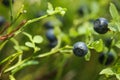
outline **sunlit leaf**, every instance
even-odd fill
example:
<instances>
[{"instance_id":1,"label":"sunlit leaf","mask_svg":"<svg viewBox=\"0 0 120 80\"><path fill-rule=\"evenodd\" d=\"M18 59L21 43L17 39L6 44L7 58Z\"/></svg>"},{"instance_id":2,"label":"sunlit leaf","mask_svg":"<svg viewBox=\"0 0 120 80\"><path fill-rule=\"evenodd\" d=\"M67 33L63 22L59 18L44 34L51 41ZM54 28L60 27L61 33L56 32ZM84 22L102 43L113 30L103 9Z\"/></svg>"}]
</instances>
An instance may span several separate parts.
<instances>
[{"instance_id":1,"label":"sunlit leaf","mask_svg":"<svg viewBox=\"0 0 120 80\"><path fill-rule=\"evenodd\" d=\"M116 78L119 80L120 80L120 74L116 74Z\"/></svg>"},{"instance_id":2,"label":"sunlit leaf","mask_svg":"<svg viewBox=\"0 0 120 80\"><path fill-rule=\"evenodd\" d=\"M47 12L49 15L52 15L54 11L53 8L52 4L50 3L48 3L48 7Z\"/></svg>"},{"instance_id":3,"label":"sunlit leaf","mask_svg":"<svg viewBox=\"0 0 120 80\"><path fill-rule=\"evenodd\" d=\"M90 60L91 54L89 50L88 52L85 56L85 60L88 61Z\"/></svg>"},{"instance_id":4,"label":"sunlit leaf","mask_svg":"<svg viewBox=\"0 0 120 80\"><path fill-rule=\"evenodd\" d=\"M111 31L118 31L118 28L116 24L114 23L110 23L109 26L108 26Z\"/></svg>"},{"instance_id":5,"label":"sunlit leaf","mask_svg":"<svg viewBox=\"0 0 120 80\"><path fill-rule=\"evenodd\" d=\"M9 75L9 79L12 80L16 80L13 75Z\"/></svg>"},{"instance_id":6,"label":"sunlit leaf","mask_svg":"<svg viewBox=\"0 0 120 80\"><path fill-rule=\"evenodd\" d=\"M37 43L41 43L43 40L43 38L39 35L37 35L33 37L33 42Z\"/></svg>"},{"instance_id":7,"label":"sunlit leaf","mask_svg":"<svg viewBox=\"0 0 120 80\"><path fill-rule=\"evenodd\" d=\"M100 74L104 74L107 78L108 77L112 75L116 75L115 74L112 70L111 68L105 68L107 69L103 69L100 73Z\"/></svg>"},{"instance_id":8,"label":"sunlit leaf","mask_svg":"<svg viewBox=\"0 0 120 80\"><path fill-rule=\"evenodd\" d=\"M115 45L116 47L120 48L120 41L117 41Z\"/></svg>"},{"instance_id":9,"label":"sunlit leaf","mask_svg":"<svg viewBox=\"0 0 120 80\"><path fill-rule=\"evenodd\" d=\"M60 12L60 13L63 17L64 15L65 14L67 9L65 8L60 7L56 7L55 10L56 11Z\"/></svg>"},{"instance_id":10,"label":"sunlit leaf","mask_svg":"<svg viewBox=\"0 0 120 80\"><path fill-rule=\"evenodd\" d=\"M25 45L32 48L35 47L33 46L35 45L30 42L26 42Z\"/></svg>"},{"instance_id":11,"label":"sunlit leaf","mask_svg":"<svg viewBox=\"0 0 120 80\"><path fill-rule=\"evenodd\" d=\"M103 43L102 39L100 39L100 40L92 42L88 47L91 49L95 49L97 52L101 52L102 51L104 46Z\"/></svg>"},{"instance_id":12,"label":"sunlit leaf","mask_svg":"<svg viewBox=\"0 0 120 80\"><path fill-rule=\"evenodd\" d=\"M119 15L115 5L112 3L110 5L110 13L112 17L114 20L118 20L119 19Z\"/></svg>"},{"instance_id":13,"label":"sunlit leaf","mask_svg":"<svg viewBox=\"0 0 120 80\"><path fill-rule=\"evenodd\" d=\"M25 46L21 46L19 47L23 50L27 50L25 51L29 50L29 48Z\"/></svg>"},{"instance_id":14,"label":"sunlit leaf","mask_svg":"<svg viewBox=\"0 0 120 80\"><path fill-rule=\"evenodd\" d=\"M41 49L38 47L36 47L34 48L35 52L39 51Z\"/></svg>"},{"instance_id":15,"label":"sunlit leaf","mask_svg":"<svg viewBox=\"0 0 120 80\"><path fill-rule=\"evenodd\" d=\"M20 47L18 46L14 46L14 49L20 52L22 51Z\"/></svg>"}]
</instances>

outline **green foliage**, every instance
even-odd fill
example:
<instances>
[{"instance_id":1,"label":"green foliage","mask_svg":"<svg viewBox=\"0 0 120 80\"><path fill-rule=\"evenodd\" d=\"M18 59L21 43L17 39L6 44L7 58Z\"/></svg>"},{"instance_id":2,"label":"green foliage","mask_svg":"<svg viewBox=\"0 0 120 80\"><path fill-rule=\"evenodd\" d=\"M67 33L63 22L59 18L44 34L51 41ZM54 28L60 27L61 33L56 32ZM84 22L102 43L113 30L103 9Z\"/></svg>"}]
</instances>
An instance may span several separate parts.
<instances>
[{"instance_id":1,"label":"green foliage","mask_svg":"<svg viewBox=\"0 0 120 80\"><path fill-rule=\"evenodd\" d=\"M108 79L114 76L115 78L112 80L116 79L120 80L119 57L120 39L119 34L120 36L120 22L119 9L120 7L116 1L102 0L94 1L96 0L75 0L77 1L71 0L70 1L64 0L52 0L48 2L48 0L16 0L14 5L12 4L12 0L10 0L10 8L5 8L0 1L0 10L1 14L7 18L6 23L2 26L0 26L0 75L1 80L6 80L6 75L9 80L36 80L36 75L38 78L38 80L44 80L44 78L47 80L90 80L88 79L94 80L98 80L99 76L104 75ZM102 66L97 63L98 53L103 52L107 52L114 51L114 55L116 56L114 64L110 66ZM101 16L106 18L109 22L108 26L109 30L106 34L98 34L94 31L93 26L94 20ZM52 44L46 37L46 33L47 29L42 25L48 21L53 21L55 24L54 28L52 28L57 39L57 44L55 47L51 47L48 43ZM80 41L85 43L89 49L87 54L83 57L75 57L73 54L73 43ZM79 9L79 6L85 6L87 9L83 9L85 13L84 16L79 16L76 9ZM108 38L112 39L112 43L109 48L105 46L105 39ZM41 12L39 17L35 15L40 11ZM109 12L107 9L109 6ZM97 75L99 71L100 75ZM104 78L100 79L104 80Z\"/></svg>"},{"instance_id":2,"label":"green foliage","mask_svg":"<svg viewBox=\"0 0 120 80\"><path fill-rule=\"evenodd\" d=\"M100 75L105 75L106 77L115 76L116 76L117 79L120 80L120 73L119 73L116 71L114 71L114 68L107 68L103 69L100 73Z\"/></svg>"},{"instance_id":3,"label":"green foliage","mask_svg":"<svg viewBox=\"0 0 120 80\"><path fill-rule=\"evenodd\" d=\"M98 52L99 52L103 51L103 47L104 47L102 39L99 39L99 41L95 41L93 42L88 46L90 49L94 49Z\"/></svg>"},{"instance_id":4,"label":"green foliage","mask_svg":"<svg viewBox=\"0 0 120 80\"><path fill-rule=\"evenodd\" d=\"M101 75L104 74L105 74L106 77L112 76L116 74L111 70L113 69L110 68L105 68L107 69L103 69L100 73Z\"/></svg>"},{"instance_id":5,"label":"green foliage","mask_svg":"<svg viewBox=\"0 0 120 80\"><path fill-rule=\"evenodd\" d=\"M113 19L113 20L118 21L119 19L119 15L117 10L114 4L112 2L110 5L110 13Z\"/></svg>"},{"instance_id":6,"label":"green foliage","mask_svg":"<svg viewBox=\"0 0 120 80\"><path fill-rule=\"evenodd\" d=\"M120 25L119 27L120 23L119 20L120 18L117 10L114 4L112 2L110 5L109 11L110 9L110 13L112 17L113 18L111 23L110 23L109 27L112 31L116 31L120 32Z\"/></svg>"}]
</instances>

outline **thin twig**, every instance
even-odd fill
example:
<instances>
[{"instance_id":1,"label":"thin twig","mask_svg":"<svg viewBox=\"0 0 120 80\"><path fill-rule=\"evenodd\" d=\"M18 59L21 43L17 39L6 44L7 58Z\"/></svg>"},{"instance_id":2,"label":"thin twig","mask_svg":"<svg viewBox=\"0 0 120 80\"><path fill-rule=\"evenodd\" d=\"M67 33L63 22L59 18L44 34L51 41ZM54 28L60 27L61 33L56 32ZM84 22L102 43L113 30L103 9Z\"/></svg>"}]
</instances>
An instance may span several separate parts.
<instances>
[{"instance_id":1,"label":"thin twig","mask_svg":"<svg viewBox=\"0 0 120 80\"><path fill-rule=\"evenodd\" d=\"M17 26L18 27L9 33L5 35L1 36L0 35L0 40L5 40L9 38L14 36L14 33L20 29L20 28L28 21L24 20Z\"/></svg>"}]
</instances>

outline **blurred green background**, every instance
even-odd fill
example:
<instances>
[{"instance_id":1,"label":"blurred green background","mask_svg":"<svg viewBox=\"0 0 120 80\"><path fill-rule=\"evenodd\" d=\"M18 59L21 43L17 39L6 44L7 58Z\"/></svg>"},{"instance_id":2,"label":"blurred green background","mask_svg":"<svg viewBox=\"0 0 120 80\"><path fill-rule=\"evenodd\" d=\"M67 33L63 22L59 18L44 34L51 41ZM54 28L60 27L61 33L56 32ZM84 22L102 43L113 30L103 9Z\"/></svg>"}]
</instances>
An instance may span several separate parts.
<instances>
[{"instance_id":1,"label":"blurred green background","mask_svg":"<svg viewBox=\"0 0 120 80\"><path fill-rule=\"evenodd\" d=\"M13 26L19 25L17 24L19 24L21 20L27 19L32 19L46 14L47 6L47 2L50 2L53 6L54 7L59 7L57 6L63 7L67 9L66 14L63 16L59 15L59 14L48 17L37 22L31 24L26 27L24 31L25 31L32 35L41 35L44 39L43 43L38 45L38 46L42 49L36 53L39 54L50 51L51 49L52 48L48 45L49 43L45 35L46 30L44 24L48 21L52 22L54 26L59 26L61 30L61 34L63 34L62 42L60 47L62 47L66 45L73 45L75 42L80 41L85 41L86 37L86 29L90 29L90 30L94 37L95 35L95 39L103 38L107 35L97 37L99 36L94 32L92 28L94 19L101 17L105 17L106 18L110 21L111 17L109 11L109 6L111 2L115 4L119 12L120 10L120 1L118 0L15 0L14 4L13 5L13 17L15 17L15 16L21 7L21 5L24 5L27 12L21 16ZM54 54L50 56L37 59L40 63L37 65L28 66L16 73L15 76L16 80L107 80L102 77L104 76L100 76L99 73L105 66L99 64L98 60L98 56L99 54L93 50L91 50L91 56L90 61L85 61L84 57L77 57L72 54L62 53L64 54L58 53ZM6 57L10 55L15 51L13 48L14 44L9 41L0 52L0 60L2 60ZM5 6L1 3L0 4L0 16L4 16L8 23L9 21L10 23L10 8ZM20 45L24 45L24 44L28 39L27 37L22 34L20 34L15 37L18 41ZM23 57L25 58L30 55L32 55L32 49L28 49L30 50L24 52ZM8 79L7 75L10 73L3 75L4 80L8 80ZM78 11L82 7L83 11L83 12ZM115 78L111 78L108 80L115 80ZM16 28L14 27L11 29Z\"/></svg>"}]
</instances>

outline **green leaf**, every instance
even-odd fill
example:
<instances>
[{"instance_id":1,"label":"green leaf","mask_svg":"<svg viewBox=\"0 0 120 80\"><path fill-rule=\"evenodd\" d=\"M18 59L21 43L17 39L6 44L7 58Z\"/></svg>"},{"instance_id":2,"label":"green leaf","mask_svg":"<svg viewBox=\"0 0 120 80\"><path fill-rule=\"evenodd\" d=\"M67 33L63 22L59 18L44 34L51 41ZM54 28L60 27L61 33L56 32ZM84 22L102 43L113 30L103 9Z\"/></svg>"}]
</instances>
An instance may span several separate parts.
<instances>
[{"instance_id":1,"label":"green leaf","mask_svg":"<svg viewBox=\"0 0 120 80\"><path fill-rule=\"evenodd\" d=\"M43 39L40 35L37 35L33 37L33 42L36 43L40 43L44 40Z\"/></svg>"},{"instance_id":2,"label":"green leaf","mask_svg":"<svg viewBox=\"0 0 120 80\"><path fill-rule=\"evenodd\" d=\"M111 31L118 31L118 26L113 22L108 25L110 26L108 26Z\"/></svg>"},{"instance_id":3,"label":"green leaf","mask_svg":"<svg viewBox=\"0 0 120 80\"><path fill-rule=\"evenodd\" d=\"M24 46L20 46L21 50L29 51L28 50L30 49L28 47Z\"/></svg>"},{"instance_id":4,"label":"green leaf","mask_svg":"<svg viewBox=\"0 0 120 80\"><path fill-rule=\"evenodd\" d=\"M9 79L12 80L16 80L13 75L9 75Z\"/></svg>"},{"instance_id":5,"label":"green leaf","mask_svg":"<svg viewBox=\"0 0 120 80\"><path fill-rule=\"evenodd\" d=\"M116 47L120 48L120 41L117 41L115 45Z\"/></svg>"},{"instance_id":6,"label":"green leaf","mask_svg":"<svg viewBox=\"0 0 120 80\"><path fill-rule=\"evenodd\" d=\"M34 44L30 42L26 42L25 45L29 47L34 48L35 47Z\"/></svg>"},{"instance_id":7,"label":"green leaf","mask_svg":"<svg viewBox=\"0 0 120 80\"><path fill-rule=\"evenodd\" d=\"M48 8L47 13L50 15L52 15L54 11L53 7L51 3L48 3Z\"/></svg>"},{"instance_id":8,"label":"green leaf","mask_svg":"<svg viewBox=\"0 0 120 80\"><path fill-rule=\"evenodd\" d=\"M19 52L23 52L22 51L20 47L15 45L14 48L16 50Z\"/></svg>"},{"instance_id":9,"label":"green leaf","mask_svg":"<svg viewBox=\"0 0 120 80\"><path fill-rule=\"evenodd\" d=\"M110 13L113 19L118 21L119 17L118 11L117 10L114 4L112 2L110 5Z\"/></svg>"},{"instance_id":10,"label":"green leaf","mask_svg":"<svg viewBox=\"0 0 120 80\"><path fill-rule=\"evenodd\" d=\"M65 14L67 9L65 8L60 7L56 7L55 10L56 11L60 12L60 13L63 17L64 15Z\"/></svg>"},{"instance_id":11,"label":"green leaf","mask_svg":"<svg viewBox=\"0 0 120 80\"><path fill-rule=\"evenodd\" d=\"M116 74L116 78L119 80L120 80L120 74Z\"/></svg>"},{"instance_id":12,"label":"green leaf","mask_svg":"<svg viewBox=\"0 0 120 80\"><path fill-rule=\"evenodd\" d=\"M90 59L91 54L89 50L88 52L85 56L85 60L87 61L91 60Z\"/></svg>"},{"instance_id":13,"label":"green leaf","mask_svg":"<svg viewBox=\"0 0 120 80\"><path fill-rule=\"evenodd\" d=\"M22 53L16 53L14 54L13 54L7 57L1 61L0 60L0 64L2 64L7 61L11 60L11 59L16 57L20 55Z\"/></svg>"},{"instance_id":14,"label":"green leaf","mask_svg":"<svg viewBox=\"0 0 120 80\"><path fill-rule=\"evenodd\" d=\"M20 65L14 69L12 71L13 75L14 74L18 71L22 69L27 66L34 65L40 64L38 63L40 62L33 60L29 61L28 61L24 63L21 65Z\"/></svg>"},{"instance_id":15,"label":"green leaf","mask_svg":"<svg viewBox=\"0 0 120 80\"><path fill-rule=\"evenodd\" d=\"M91 49L95 49L98 53L99 52L103 51L103 47L104 47L102 39L98 40L100 41L95 41L93 42L89 45L87 46Z\"/></svg>"},{"instance_id":16,"label":"green leaf","mask_svg":"<svg viewBox=\"0 0 120 80\"><path fill-rule=\"evenodd\" d=\"M105 68L107 69L103 69L100 73L100 74L104 74L107 78L108 77L112 75L116 75L115 74L112 70L111 68Z\"/></svg>"},{"instance_id":17,"label":"green leaf","mask_svg":"<svg viewBox=\"0 0 120 80\"><path fill-rule=\"evenodd\" d=\"M41 49L39 47L35 47L34 50L35 53Z\"/></svg>"}]
</instances>

